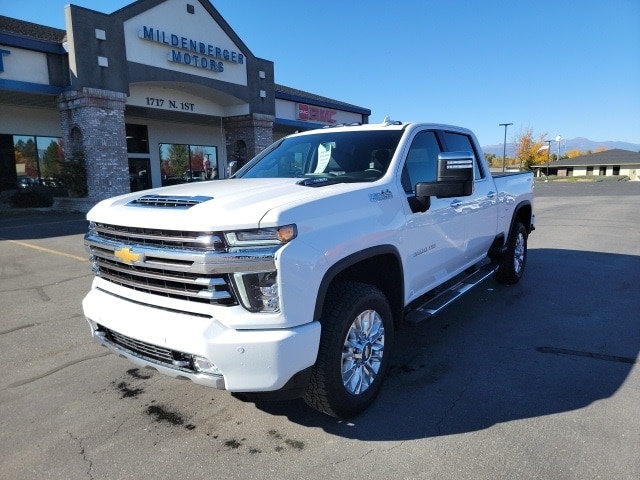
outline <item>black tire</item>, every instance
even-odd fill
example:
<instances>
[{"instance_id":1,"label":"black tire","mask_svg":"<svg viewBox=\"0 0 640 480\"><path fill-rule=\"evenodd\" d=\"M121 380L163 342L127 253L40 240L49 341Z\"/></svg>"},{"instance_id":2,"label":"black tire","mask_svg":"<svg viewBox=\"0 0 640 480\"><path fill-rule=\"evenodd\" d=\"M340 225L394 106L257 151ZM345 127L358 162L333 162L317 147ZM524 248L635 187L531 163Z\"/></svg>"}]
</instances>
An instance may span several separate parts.
<instances>
[{"instance_id":1,"label":"black tire","mask_svg":"<svg viewBox=\"0 0 640 480\"><path fill-rule=\"evenodd\" d=\"M528 235L527 230L521 222L516 222L513 226L508 238L506 251L497 259L499 267L493 277L500 283L510 285L515 284L520 281L524 273L527 255L527 239Z\"/></svg>"},{"instance_id":2,"label":"black tire","mask_svg":"<svg viewBox=\"0 0 640 480\"><path fill-rule=\"evenodd\" d=\"M351 418L363 412L377 397L389 366L394 330L392 314L387 298L379 289L367 284L356 282L341 282L333 287L327 296L322 321L322 331L317 361L312 371L310 382L304 397L306 403L319 411L338 418Z\"/></svg>"}]
</instances>

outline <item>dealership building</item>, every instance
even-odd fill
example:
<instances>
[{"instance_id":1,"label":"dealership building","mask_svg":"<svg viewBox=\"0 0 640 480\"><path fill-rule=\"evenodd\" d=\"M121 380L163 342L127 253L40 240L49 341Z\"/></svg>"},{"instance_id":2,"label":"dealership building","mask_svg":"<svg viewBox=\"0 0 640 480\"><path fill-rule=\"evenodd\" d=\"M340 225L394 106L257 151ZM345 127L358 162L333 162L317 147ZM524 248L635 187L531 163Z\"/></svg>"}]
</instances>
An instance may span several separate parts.
<instances>
[{"instance_id":1,"label":"dealership building","mask_svg":"<svg viewBox=\"0 0 640 480\"><path fill-rule=\"evenodd\" d=\"M0 189L5 190L37 183L55 182L61 161L85 161L88 193L86 206L113 195L187 181L225 178L231 161L241 165L278 138L294 132L344 123L368 123L371 110L277 84L273 62L255 56L208 0L139 0L109 15L73 5L65 6L66 30L57 29L0 15Z\"/></svg>"}]
</instances>

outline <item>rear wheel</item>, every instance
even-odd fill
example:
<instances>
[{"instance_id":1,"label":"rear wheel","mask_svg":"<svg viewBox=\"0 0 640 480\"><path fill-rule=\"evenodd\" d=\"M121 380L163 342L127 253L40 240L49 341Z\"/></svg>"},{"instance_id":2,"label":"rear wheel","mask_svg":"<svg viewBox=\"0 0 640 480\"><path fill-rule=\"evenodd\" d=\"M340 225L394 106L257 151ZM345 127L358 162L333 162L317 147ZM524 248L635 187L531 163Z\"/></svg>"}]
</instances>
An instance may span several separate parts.
<instances>
[{"instance_id":1,"label":"rear wheel","mask_svg":"<svg viewBox=\"0 0 640 480\"><path fill-rule=\"evenodd\" d=\"M307 404L320 411L339 418L351 418L363 412L374 400L379 392L385 375L388 369L393 339L393 323L391 310L387 299L380 290L370 285L357 282L341 282L332 289L327 297L322 322L322 332L317 362L313 369L310 382L304 398Z\"/></svg>"},{"instance_id":2,"label":"rear wheel","mask_svg":"<svg viewBox=\"0 0 640 480\"><path fill-rule=\"evenodd\" d=\"M516 284L523 276L526 263L527 251L527 231L524 225L520 222L516 222L513 226L509 236L506 250L499 259L499 267L495 274L495 279L499 282L505 284Z\"/></svg>"}]
</instances>

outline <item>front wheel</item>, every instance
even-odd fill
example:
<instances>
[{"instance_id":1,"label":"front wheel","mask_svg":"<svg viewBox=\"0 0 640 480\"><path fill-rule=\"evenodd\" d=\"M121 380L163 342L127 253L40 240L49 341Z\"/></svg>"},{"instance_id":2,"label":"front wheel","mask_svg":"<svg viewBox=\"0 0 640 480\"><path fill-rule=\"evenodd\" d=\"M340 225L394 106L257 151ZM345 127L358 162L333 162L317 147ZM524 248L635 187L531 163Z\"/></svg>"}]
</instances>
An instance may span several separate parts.
<instances>
[{"instance_id":1,"label":"front wheel","mask_svg":"<svg viewBox=\"0 0 640 480\"><path fill-rule=\"evenodd\" d=\"M504 284L516 284L523 276L526 263L527 251L527 230L521 222L516 222L513 226L508 239L506 251L501 256L498 260L499 267L494 276L497 281Z\"/></svg>"},{"instance_id":2,"label":"front wheel","mask_svg":"<svg viewBox=\"0 0 640 480\"><path fill-rule=\"evenodd\" d=\"M393 339L393 320L390 306L384 294L378 289L370 285L357 282L342 282L332 288L327 297L322 320L322 331L317 361L313 369L310 382L304 398L306 403L320 411L339 418L351 418L363 412L374 400L379 392L385 375L388 369Z\"/></svg>"}]
</instances>

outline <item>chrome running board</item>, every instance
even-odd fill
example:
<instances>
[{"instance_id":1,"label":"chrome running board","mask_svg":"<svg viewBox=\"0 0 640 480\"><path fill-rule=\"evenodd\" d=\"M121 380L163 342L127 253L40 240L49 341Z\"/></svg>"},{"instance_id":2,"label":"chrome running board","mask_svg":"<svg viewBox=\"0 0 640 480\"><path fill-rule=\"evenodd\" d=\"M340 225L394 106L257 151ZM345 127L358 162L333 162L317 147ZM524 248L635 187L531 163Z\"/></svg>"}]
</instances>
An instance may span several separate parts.
<instances>
[{"instance_id":1,"label":"chrome running board","mask_svg":"<svg viewBox=\"0 0 640 480\"><path fill-rule=\"evenodd\" d=\"M425 320L438 313L464 294L488 278L497 270L497 266L493 264L487 264L476 270L446 289L440 292L422 304L409 310L405 315L405 319L408 323L415 324Z\"/></svg>"}]
</instances>

